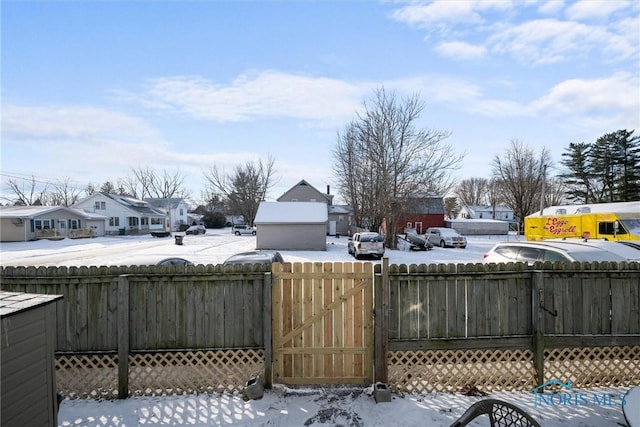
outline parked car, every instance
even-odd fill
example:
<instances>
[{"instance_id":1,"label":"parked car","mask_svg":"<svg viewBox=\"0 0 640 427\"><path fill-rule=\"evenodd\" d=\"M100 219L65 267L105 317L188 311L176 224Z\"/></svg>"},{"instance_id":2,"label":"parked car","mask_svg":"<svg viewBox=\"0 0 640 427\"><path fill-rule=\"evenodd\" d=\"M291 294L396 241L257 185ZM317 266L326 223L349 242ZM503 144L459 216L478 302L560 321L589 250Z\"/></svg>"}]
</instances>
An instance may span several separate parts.
<instances>
[{"instance_id":1,"label":"parked car","mask_svg":"<svg viewBox=\"0 0 640 427\"><path fill-rule=\"evenodd\" d=\"M385 250L383 236L376 232L362 232L360 233L356 233L349 239L348 246L348 253L352 255L357 259L359 259L363 256L368 255L380 259L383 257Z\"/></svg>"},{"instance_id":2,"label":"parked car","mask_svg":"<svg viewBox=\"0 0 640 427\"><path fill-rule=\"evenodd\" d=\"M206 234L206 227L203 225L192 225L185 230L185 234L190 235Z\"/></svg>"},{"instance_id":3,"label":"parked car","mask_svg":"<svg viewBox=\"0 0 640 427\"><path fill-rule=\"evenodd\" d=\"M161 266L172 266L170 265L179 266L189 266L194 265L192 262L187 260L183 258L175 257L169 257L171 258L166 258L158 262L156 265Z\"/></svg>"},{"instance_id":4,"label":"parked car","mask_svg":"<svg viewBox=\"0 0 640 427\"><path fill-rule=\"evenodd\" d=\"M628 241L610 241L602 239L587 239L578 238L574 239L546 239L545 242L577 242L586 245L591 246L613 252L621 256L628 261L640 261L640 245L629 244Z\"/></svg>"},{"instance_id":5,"label":"parked car","mask_svg":"<svg viewBox=\"0 0 640 427\"><path fill-rule=\"evenodd\" d=\"M429 227L425 232L425 237L435 246L439 246L443 248L448 247L455 247L466 248L467 244L467 239L458 233L455 229L443 227Z\"/></svg>"},{"instance_id":6,"label":"parked car","mask_svg":"<svg viewBox=\"0 0 640 427\"><path fill-rule=\"evenodd\" d=\"M232 228L232 233L238 236L241 235L248 234L252 235L256 235L256 228L248 225L234 225Z\"/></svg>"},{"instance_id":7,"label":"parked car","mask_svg":"<svg viewBox=\"0 0 640 427\"><path fill-rule=\"evenodd\" d=\"M257 251L251 251L239 253L231 256L224 261L223 265L250 264L260 264L278 262L284 262L282 255L277 251L255 250Z\"/></svg>"},{"instance_id":8,"label":"parked car","mask_svg":"<svg viewBox=\"0 0 640 427\"><path fill-rule=\"evenodd\" d=\"M574 241L538 241L534 242L506 242L498 243L483 256L483 263L520 262L527 262L530 266L539 261L542 262L548 261L553 262L584 262L607 261L619 262L626 261L625 257L608 250Z\"/></svg>"}]
</instances>

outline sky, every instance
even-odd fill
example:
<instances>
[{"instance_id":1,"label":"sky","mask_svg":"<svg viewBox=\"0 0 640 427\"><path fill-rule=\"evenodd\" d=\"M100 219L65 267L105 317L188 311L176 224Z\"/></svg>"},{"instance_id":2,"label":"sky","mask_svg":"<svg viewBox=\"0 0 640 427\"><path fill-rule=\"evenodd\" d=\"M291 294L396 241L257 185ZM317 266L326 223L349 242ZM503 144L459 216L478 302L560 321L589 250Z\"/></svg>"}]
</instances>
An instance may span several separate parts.
<instances>
[{"instance_id":1,"label":"sky","mask_svg":"<svg viewBox=\"0 0 640 427\"><path fill-rule=\"evenodd\" d=\"M226 174L244 163L275 159L276 183L266 200L274 200L303 179L321 191L338 192L333 157L339 134L381 87L402 99L417 94L425 107L415 125L421 128L451 133L444 141L453 153L465 156L459 168L451 172L455 180L490 176L492 159L505 154L512 141L521 141L537 153L547 148L554 163L548 173L560 173L562 156L571 142L593 142L606 133L640 128L640 1L553 1L357 1L150 1L33 1L2 0L1 7L1 191L6 196L8 179L28 187L33 177L39 185L67 182L79 189L128 176L140 168L183 175L193 201L201 200L206 183L205 173L214 167Z\"/></svg>"}]
</instances>

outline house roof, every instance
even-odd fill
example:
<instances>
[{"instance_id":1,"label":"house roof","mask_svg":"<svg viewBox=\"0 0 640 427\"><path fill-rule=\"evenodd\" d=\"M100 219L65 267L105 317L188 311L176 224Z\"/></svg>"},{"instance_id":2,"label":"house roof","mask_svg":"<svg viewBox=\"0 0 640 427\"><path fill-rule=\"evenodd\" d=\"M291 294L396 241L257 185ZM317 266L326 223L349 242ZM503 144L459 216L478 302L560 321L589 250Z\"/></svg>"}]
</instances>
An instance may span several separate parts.
<instances>
[{"instance_id":1,"label":"house roof","mask_svg":"<svg viewBox=\"0 0 640 427\"><path fill-rule=\"evenodd\" d=\"M160 208L164 209L169 208L174 209L178 207L181 202L186 203L183 198L145 198L144 201L148 203L152 206L156 208Z\"/></svg>"},{"instance_id":2,"label":"house roof","mask_svg":"<svg viewBox=\"0 0 640 427\"><path fill-rule=\"evenodd\" d=\"M104 192L98 192L100 193L95 193L88 197L83 199L79 202L77 204L100 196L108 198L123 206L124 207L141 215L153 217L159 217L164 218L168 215L163 211L154 207L149 203L147 201L141 200L128 196L117 195Z\"/></svg>"},{"instance_id":3,"label":"house roof","mask_svg":"<svg viewBox=\"0 0 640 427\"><path fill-rule=\"evenodd\" d=\"M490 205L467 205L463 207L474 212L493 212L494 210L494 206ZM495 211L498 212L511 212L514 211L510 208L506 206L502 205L496 205L495 207Z\"/></svg>"},{"instance_id":4,"label":"house roof","mask_svg":"<svg viewBox=\"0 0 640 427\"><path fill-rule=\"evenodd\" d=\"M283 199L291 192L295 189L302 186L306 186L311 189L319 195L329 201L333 199L333 195L323 193L307 182L307 181L303 179L300 181L284 193L277 199L275 200L280 201Z\"/></svg>"},{"instance_id":5,"label":"house roof","mask_svg":"<svg viewBox=\"0 0 640 427\"><path fill-rule=\"evenodd\" d=\"M64 211L70 214L76 215L83 218L90 219L102 219L106 218L105 216L83 211L84 210L61 206L0 206L0 218L25 218L32 219L53 212L60 211Z\"/></svg>"},{"instance_id":6,"label":"house roof","mask_svg":"<svg viewBox=\"0 0 640 427\"><path fill-rule=\"evenodd\" d=\"M254 224L287 224L291 223L302 224L311 224L326 223L328 219L327 207L325 203L319 202L261 202L258 209L254 222Z\"/></svg>"}]
</instances>

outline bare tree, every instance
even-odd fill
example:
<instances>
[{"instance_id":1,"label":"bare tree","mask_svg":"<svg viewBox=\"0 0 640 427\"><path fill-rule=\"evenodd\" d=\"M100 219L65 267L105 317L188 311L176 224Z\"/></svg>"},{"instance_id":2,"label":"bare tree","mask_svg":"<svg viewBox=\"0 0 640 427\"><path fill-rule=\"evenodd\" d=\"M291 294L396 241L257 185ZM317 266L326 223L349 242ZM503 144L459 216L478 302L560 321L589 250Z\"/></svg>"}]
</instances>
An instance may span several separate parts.
<instances>
[{"instance_id":1,"label":"bare tree","mask_svg":"<svg viewBox=\"0 0 640 427\"><path fill-rule=\"evenodd\" d=\"M10 198L8 197L3 197L7 202L14 205L23 206L42 205L45 201L47 197L47 184L40 185L33 175L29 181L25 179L20 184L16 179L11 179L6 182L15 197Z\"/></svg>"},{"instance_id":2,"label":"bare tree","mask_svg":"<svg viewBox=\"0 0 640 427\"><path fill-rule=\"evenodd\" d=\"M542 184L547 181L546 174L547 168L551 166L550 154L546 148L542 148L538 155L528 146L522 142L514 140L504 154L495 156L493 162L493 176L500 186L502 198L505 204L513 210L518 220L522 222L524 217L538 210L545 186Z\"/></svg>"},{"instance_id":3,"label":"bare tree","mask_svg":"<svg viewBox=\"0 0 640 427\"><path fill-rule=\"evenodd\" d=\"M185 176L179 171L171 173L164 169L161 174L157 173L154 169L147 167L140 167L136 169L132 169L132 174L123 179L121 183L127 193L135 198L143 200L146 198L164 198L181 197L185 198L189 195L184 186Z\"/></svg>"},{"instance_id":4,"label":"bare tree","mask_svg":"<svg viewBox=\"0 0 640 427\"><path fill-rule=\"evenodd\" d=\"M72 205L78 200L81 190L71 185L71 179L67 177L54 185L54 190L49 194L49 198L52 205L59 206L63 206L68 207Z\"/></svg>"},{"instance_id":5,"label":"bare tree","mask_svg":"<svg viewBox=\"0 0 640 427\"><path fill-rule=\"evenodd\" d=\"M235 167L232 173L226 174L219 170L215 164L207 171L203 172L209 187L208 193L221 195L226 200L228 207L233 213L242 215L247 223L252 225L260 203L265 200L269 190L277 183L275 179L275 161L270 155L264 163L261 159L256 162L248 161Z\"/></svg>"},{"instance_id":6,"label":"bare tree","mask_svg":"<svg viewBox=\"0 0 640 427\"><path fill-rule=\"evenodd\" d=\"M417 196L429 193L446 194L454 185L450 174L459 164L464 156L455 154L453 148L441 142L449 136L448 132L420 129L415 125L425 106L416 94L398 102L394 93L387 93L383 88L377 90L370 105L364 102L363 109L338 137L338 142L333 154L335 160L334 168L339 188L349 204L354 207L357 225L374 230L384 227L386 231L385 243L390 247L395 247L396 221L404 212L411 200L415 200Z\"/></svg>"},{"instance_id":7,"label":"bare tree","mask_svg":"<svg viewBox=\"0 0 640 427\"><path fill-rule=\"evenodd\" d=\"M462 205L470 206L474 205L478 206L487 204L487 194L489 186L489 179L473 177L461 181L456 188L455 193L457 197Z\"/></svg>"}]
</instances>

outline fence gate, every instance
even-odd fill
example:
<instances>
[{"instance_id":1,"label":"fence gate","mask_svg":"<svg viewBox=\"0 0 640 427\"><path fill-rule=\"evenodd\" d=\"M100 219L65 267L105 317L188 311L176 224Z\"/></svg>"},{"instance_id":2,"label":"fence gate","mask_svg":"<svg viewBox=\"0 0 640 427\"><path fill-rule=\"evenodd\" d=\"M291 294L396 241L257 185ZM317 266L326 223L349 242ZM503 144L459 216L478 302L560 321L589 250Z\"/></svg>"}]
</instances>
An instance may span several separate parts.
<instances>
[{"instance_id":1,"label":"fence gate","mask_svg":"<svg viewBox=\"0 0 640 427\"><path fill-rule=\"evenodd\" d=\"M293 385L300 384L367 384L373 382L373 263L351 263L309 262L273 264L272 273L272 324L273 382Z\"/></svg>"}]
</instances>

